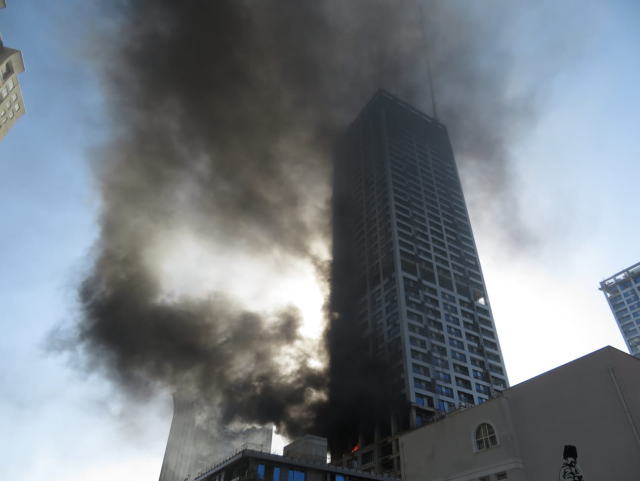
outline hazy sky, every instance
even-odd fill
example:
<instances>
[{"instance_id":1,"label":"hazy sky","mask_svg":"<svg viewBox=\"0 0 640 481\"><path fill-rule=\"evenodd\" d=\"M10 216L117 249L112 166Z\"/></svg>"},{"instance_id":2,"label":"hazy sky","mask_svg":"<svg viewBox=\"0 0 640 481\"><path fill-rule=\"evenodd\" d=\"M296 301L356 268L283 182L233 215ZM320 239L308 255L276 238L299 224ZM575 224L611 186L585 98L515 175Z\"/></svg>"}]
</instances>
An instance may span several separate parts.
<instances>
[{"instance_id":1,"label":"hazy sky","mask_svg":"<svg viewBox=\"0 0 640 481\"><path fill-rule=\"evenodd\" d=\"M44 339L58 324L77 315L76 288L85 273L97 230L99 199L89 165L90 152L106 137L105 98L85 56L85 19L93 10L82 1L13 0L0 14L0 26L6 46L22 49L27 70L20 77L27 113L0 144L0 217L3 235L0 246L2 309L0 425L5 434L0 441L3 478L27 480L80 480L121 479L135 475L140 481L157 479L169 429L171 406L168 392L151 405L135 407L124 401L115 389L99 377L74 368L69 359L47 352ZM640 176L640 95L636 84L640 71L640 7L636 1L584 1L533 2L529 14L507 31L495 32L510 39L515 55L512 85L537 81L530 72L546 72L545 89L539 100L539 119L511 147L516 184L514 188L524 224L537 233L540 242L519 252L505 247L504 229L477 206L474 187L477 171L460 170L509 377L513 385L609 344L626 351L621 335L598 286L600 280L640 260L637 180ZM201 267L215 254L190 250L188 241L165 261L177 287L187 289L191 280L201 286L210 281ZM277 281L279 302L297 301L313 325L322 298L304 266L300 266L301 282L291 281L297 269L293 265L291 276ZM547 50L550 68L530 69L531 51ZM548 44L547 30L561 31L567 45ZM552 61L558 48L572 52L565 64ZM264 273L277 266L264 263Z\"/></svg>"}]
</instances>

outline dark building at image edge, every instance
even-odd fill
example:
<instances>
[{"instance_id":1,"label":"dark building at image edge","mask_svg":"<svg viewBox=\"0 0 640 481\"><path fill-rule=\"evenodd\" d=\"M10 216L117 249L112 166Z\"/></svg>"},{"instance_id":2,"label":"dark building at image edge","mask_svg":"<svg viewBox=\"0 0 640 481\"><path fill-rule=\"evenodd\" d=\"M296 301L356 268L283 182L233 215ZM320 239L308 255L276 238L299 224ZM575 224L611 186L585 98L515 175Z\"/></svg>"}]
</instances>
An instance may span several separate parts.
<instances>
[{"instance_id":1,"label":"dark building at image edge","mask_svg":"<svg viewBox=\"0 0 640 481\"><path fill-rule=\"evenodd\" d=\"M352 453L344 452L344 445L328 437L333 459L362 469L393 474L400 472L398 435L459 407L483 403L509 386L503 359L458 173L446 126L381 89L374 95L339 142L334 167L334 254L333 279L339 279L332 287L332 310L367 341L368 354L386 365L387 385L380 387L394 393L396 399L375 422L359 426L357 438L349 441L358 448Z\"/></svg>"}]
</instances>

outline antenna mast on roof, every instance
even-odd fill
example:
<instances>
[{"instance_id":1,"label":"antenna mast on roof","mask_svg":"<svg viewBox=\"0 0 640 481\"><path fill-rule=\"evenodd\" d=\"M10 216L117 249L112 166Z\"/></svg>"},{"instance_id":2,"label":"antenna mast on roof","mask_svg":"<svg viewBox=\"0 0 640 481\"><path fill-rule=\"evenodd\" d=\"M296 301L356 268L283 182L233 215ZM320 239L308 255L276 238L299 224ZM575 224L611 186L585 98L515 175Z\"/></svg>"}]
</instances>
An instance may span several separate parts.
<instances>
[{"instance_id":1,"label":"antenna mast on roof","mask_svg":"<svg viewBox=\"0 0 640 481\"><path fill-rule=\"evenodd\" d=\"M436 103L433 85L430 62L428 52L428 45L426 31L426 24L425 19L424 8L423 4L421 0L416 0L420 10L421 30L425 53L424 55L427 71L430 94L432 106L432 112L434 120L439 121L437 112Z\"/></svg>"}]
</instances>

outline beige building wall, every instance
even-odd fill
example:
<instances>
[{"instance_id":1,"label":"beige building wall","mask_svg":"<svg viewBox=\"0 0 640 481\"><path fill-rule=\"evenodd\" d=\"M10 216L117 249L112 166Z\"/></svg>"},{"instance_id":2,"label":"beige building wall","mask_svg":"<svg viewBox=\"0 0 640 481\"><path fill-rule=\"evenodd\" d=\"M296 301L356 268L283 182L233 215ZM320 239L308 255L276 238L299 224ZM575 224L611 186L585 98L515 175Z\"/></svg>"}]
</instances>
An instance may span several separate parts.
<instances>
[{"instance_id":1,"label":"beige building wall","mask_svg":"<svg viewBox=\"0 0 640 481\"><path fill-rule=\"evenodd\" d=\"M17 50L0 46L0 140L1 142L9 130L14 126L18 119L25 114L24 104L17 74L24 71L24 67L21 53Z\"/></svg>"},{"instance_id":2,"label":"beige building wall","mask_svg":"<svg viewBox=\"0 0 640 481\"><path fill-rule=\"evenodd\" d=\"M18 79L18 74L24 72L24 62L20 51L12 48L5 47L0 36L0 143L4 138L8 132L22 116L26 113L21 90ZM4 8L7 4L0 0L0 8Z\"/></svg>"},{"instance_id":3,"label":"beige building wall","mask_svg":"<svg viewBox=\"0 0 640 481\"><path fill-rule=\"evenodd\" d=\"M402 436L402 459L406 481L479 480L487 476L490 481L501 479L531 481L559 479L564 445L576 445L578 452L578 463L585 481L602 480L640 480L640 360L613 348L608 347L504 391L503 396L474 407L454 413L441 420ZM477 426L487 422L496 430L498 445L487 450L476 451L474 437Z\"/></svg>"}]
</instances>

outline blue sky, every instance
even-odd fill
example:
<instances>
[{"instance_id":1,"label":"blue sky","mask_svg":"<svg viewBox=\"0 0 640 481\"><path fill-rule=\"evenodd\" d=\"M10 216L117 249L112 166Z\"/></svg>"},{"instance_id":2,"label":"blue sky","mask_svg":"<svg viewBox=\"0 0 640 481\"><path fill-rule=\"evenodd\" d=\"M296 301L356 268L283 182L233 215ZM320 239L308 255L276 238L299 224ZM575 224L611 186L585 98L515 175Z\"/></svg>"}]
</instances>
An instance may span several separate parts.
<instances>
[{"instance_id":1,"label":"blue sky","mask_svg":"<svg viewBox=\"0 0 640 481\"><path fill-rule=\"evenodd\" d=\"M45 349L46 336L61 322L75 317L75 288L82 277L97 231L99 203L90 168L90 150L100 143L109 127L103 111L107 103L85 57L85 17L92 9L76 0L52 3L41 0L13 0L0 14L0 28L6 45L23 50L27 71L20 76L27 112L0 145L0 216L3 234L0 246L0 287L3 294L0 385L0 424L6 434L0 442L6 479L115 479L136 475L141 480L157 480L170 420L169 395L138 411L121 399L116 391L99 377L74 368L70 360ZM547 240L536 250L506 255L492 221L481 221L482 213L474 210L473 195L466 194L511 383L515 384L608 344L626 350L603 296L597 289L598 281L640 260L640 225L637 218L640 139L640 95L636 84L640 74L640 6L635 1L566 2L559 8L544 2L516 41L523 52L544 39L545 14L557 13L552 25L582 37L570 64L552 71L548 91L541 101L539 121L511 149L519 181L518 197L525 222ZM473 177L462 170L463 183L472 191ZM526 78L526 60L516 68Z\"/></svg>"}]
</instances>

